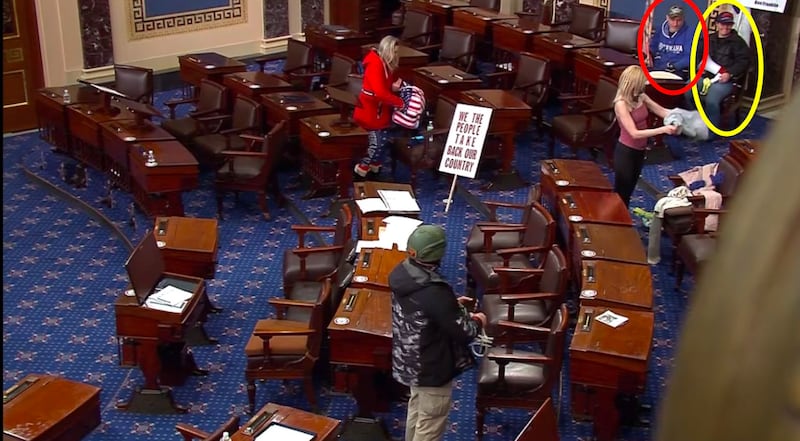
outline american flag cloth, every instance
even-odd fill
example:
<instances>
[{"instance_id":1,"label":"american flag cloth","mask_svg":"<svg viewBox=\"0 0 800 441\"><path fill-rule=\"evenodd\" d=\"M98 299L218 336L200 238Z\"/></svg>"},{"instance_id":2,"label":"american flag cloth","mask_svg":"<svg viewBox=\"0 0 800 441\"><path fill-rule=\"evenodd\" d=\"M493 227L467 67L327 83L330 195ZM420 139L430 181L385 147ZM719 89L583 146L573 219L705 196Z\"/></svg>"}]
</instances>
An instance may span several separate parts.
<instances>
[{"instance_id":1,"label":"american flag cloth","mask_svg":"<svg viewBox=\"0 0 800 441\"><path fill-rule=\"evenodd\" d=\"M652 55L650 52L650 41L653 31L653 27L652 20L653 22L654 9L646 19L645 28L643 33L643 37L642 48L645 59L649 63L653 63ZM652 0L646 0L644 6L646 11L654 1Z\"/></svg>"},{"instance_id":2,"label":"american flag cloth","mask_svg":"<svg viewBox=\"0 0 800 441\"><path fill-rule=\"evenodd\" d=\"M404 81L399 90L399 94L404 103L403 109L396 109L393 113L392 118L393 122L404 128L415 129L419 128L419 123L426 106L426 102L424 93L421 89Z\"/></svg>"}]
</instances>

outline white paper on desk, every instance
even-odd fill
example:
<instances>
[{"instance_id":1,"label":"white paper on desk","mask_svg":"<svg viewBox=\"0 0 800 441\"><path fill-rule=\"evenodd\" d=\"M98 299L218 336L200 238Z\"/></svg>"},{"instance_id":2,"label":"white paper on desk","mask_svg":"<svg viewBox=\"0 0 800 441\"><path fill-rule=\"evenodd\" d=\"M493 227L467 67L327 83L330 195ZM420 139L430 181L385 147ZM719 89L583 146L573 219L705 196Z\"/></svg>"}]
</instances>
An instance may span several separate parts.
<instances>
[{"instance_id":1,"label":"white paper on desk","mask_svg":"<svg viewBox=\"0 0 800 441\"><path fill-rule=\"evenodd\" d=\"M403 190L378 190L378 194L388 208L389 211L414 212L419 212L420 208L415 199L410 192Z\"/></svg>"},{"instance_id":2,"label":"white paper on desk","mask_svg":"<svg viewBox=\"0 0 800 441\"><path fill-rule=\"evenodd\" d=\"M605 312L597 316L595 320L599 322L610 326L616 328L628 321L627 317L617 314L607 309Z\"/></svg>"},{"instance_id":3,"label":"white paper on desk","mask_svg":"<svg viewBox=\"0 0 800 441\"><path fill-rule=\"evenodd\" d=\"M384 211L382 212L388 211L388 208L381 198L367 198L361 199L355 201L362 213L379 212Z\"/></svg>"},{"instance_id":4,"label":"white paper on desk","mask_svg":"<svg viewBox=\"0 0 800 441\"><path fill-rule=\"evenodd\" d=\"M168 312L173 313L181 313L185 305L178 306L174 306L167 304L155 302L148 298L145 302L145 306L150 309Z\"/></svg>"},{"instance_id":5,"label":"white paper on desk","mask_svg":"<svg viewBox=\"0 0 800 441\"><path fill-rule=\"evenodd\" d=\"M192 297L193 293L179 288L172 285L167 285L166 287L149 295L145 302L145 306L153 309L171 312L181 312L188 300Z\"/></svg>"},{"instance_id":6,"label":"white paper on desk","mask_svg":"<svg viewBox=\"0 0 800 441\"><path fill-rule=\"evenodd\" d=\"M421 220L399 216L389 216L382 221L387 225L379 230L379 239L382 241L396 243L399 251L405 251L408 238L417 227L423 223Z\"/></svg>"},{"instance_id":7,"label":"white paper on desk","mask_svg":"<svg viewBox=\"0 0 800 441\"><path fill-rule=\"evenodd\" d=\"M255 441L312 441L316 435L297 430L287 426L275 424L270 424L266 429L255 438Z\"/></svg>"}]
</instances>

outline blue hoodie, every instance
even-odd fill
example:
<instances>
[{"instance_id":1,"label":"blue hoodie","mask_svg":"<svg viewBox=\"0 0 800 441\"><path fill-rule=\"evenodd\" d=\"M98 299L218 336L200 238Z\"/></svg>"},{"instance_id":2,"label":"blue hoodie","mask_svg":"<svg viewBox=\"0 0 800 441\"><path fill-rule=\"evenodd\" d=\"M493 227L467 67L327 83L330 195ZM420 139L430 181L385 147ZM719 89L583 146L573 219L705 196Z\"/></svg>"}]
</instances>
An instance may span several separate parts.
<instances>
[{"instance_id":1,"label":"blue hoodie","mask_svg":"<svg viewBox=\"0 0 800 441\"><path fill-rule=\"evenodd\" d=\"M674 35L670 36L668 20L665 20L662 24L660 31L655 33L651 39L650 44L650 52L653 59L653 70L666 70L669 62L676 70L681 71L688 68L690 59L690 53L692 41L692 36L685 23Z\"/></svg>"}]
</instances>

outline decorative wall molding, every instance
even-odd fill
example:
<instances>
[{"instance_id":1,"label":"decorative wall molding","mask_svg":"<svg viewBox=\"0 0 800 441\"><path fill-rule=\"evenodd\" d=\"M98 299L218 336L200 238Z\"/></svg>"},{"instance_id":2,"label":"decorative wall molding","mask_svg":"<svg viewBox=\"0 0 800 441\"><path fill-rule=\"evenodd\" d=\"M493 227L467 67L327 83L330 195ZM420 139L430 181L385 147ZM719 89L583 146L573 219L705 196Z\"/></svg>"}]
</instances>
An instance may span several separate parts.
<instances>
[{"instance_id":1,"label":"decorative wall molding","mask_svg":"<svg viewBox=\"0 0 800 441\"><path fill-rule=\"evenodd\" d=\"M147 7L148 0L127 0L128 28L130 40L135 40L193 31L202 30L245 23L247 22L247 0L227 0L227 5L200 9L195 9L198 3L191 0L184 0L180 2L186 5L185 9L181 12L148 16Z\"/></svg>"}]
</instances>

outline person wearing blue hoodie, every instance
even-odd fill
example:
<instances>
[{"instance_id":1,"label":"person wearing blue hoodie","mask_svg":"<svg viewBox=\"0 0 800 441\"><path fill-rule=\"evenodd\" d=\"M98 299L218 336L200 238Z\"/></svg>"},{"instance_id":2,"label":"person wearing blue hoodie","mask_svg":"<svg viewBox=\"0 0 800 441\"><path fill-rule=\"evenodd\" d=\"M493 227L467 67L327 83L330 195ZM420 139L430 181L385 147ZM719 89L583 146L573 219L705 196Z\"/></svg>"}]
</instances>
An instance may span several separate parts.
<instances>
[{"instance_id":1,"label":"person wearing blue hoodie","mask_svg":"<svg viewBox=\"0 0 800 441\"><path fill-rule=\"evenodd\" d=\"M665 20L658 31L654 33L650 41L651 71L667 71L680 76L688 81L689 73L690 52L692 44L692 35L685 23L683 10L680 6L674 5L669 9Z\"/></svg>"}]
</instances>

